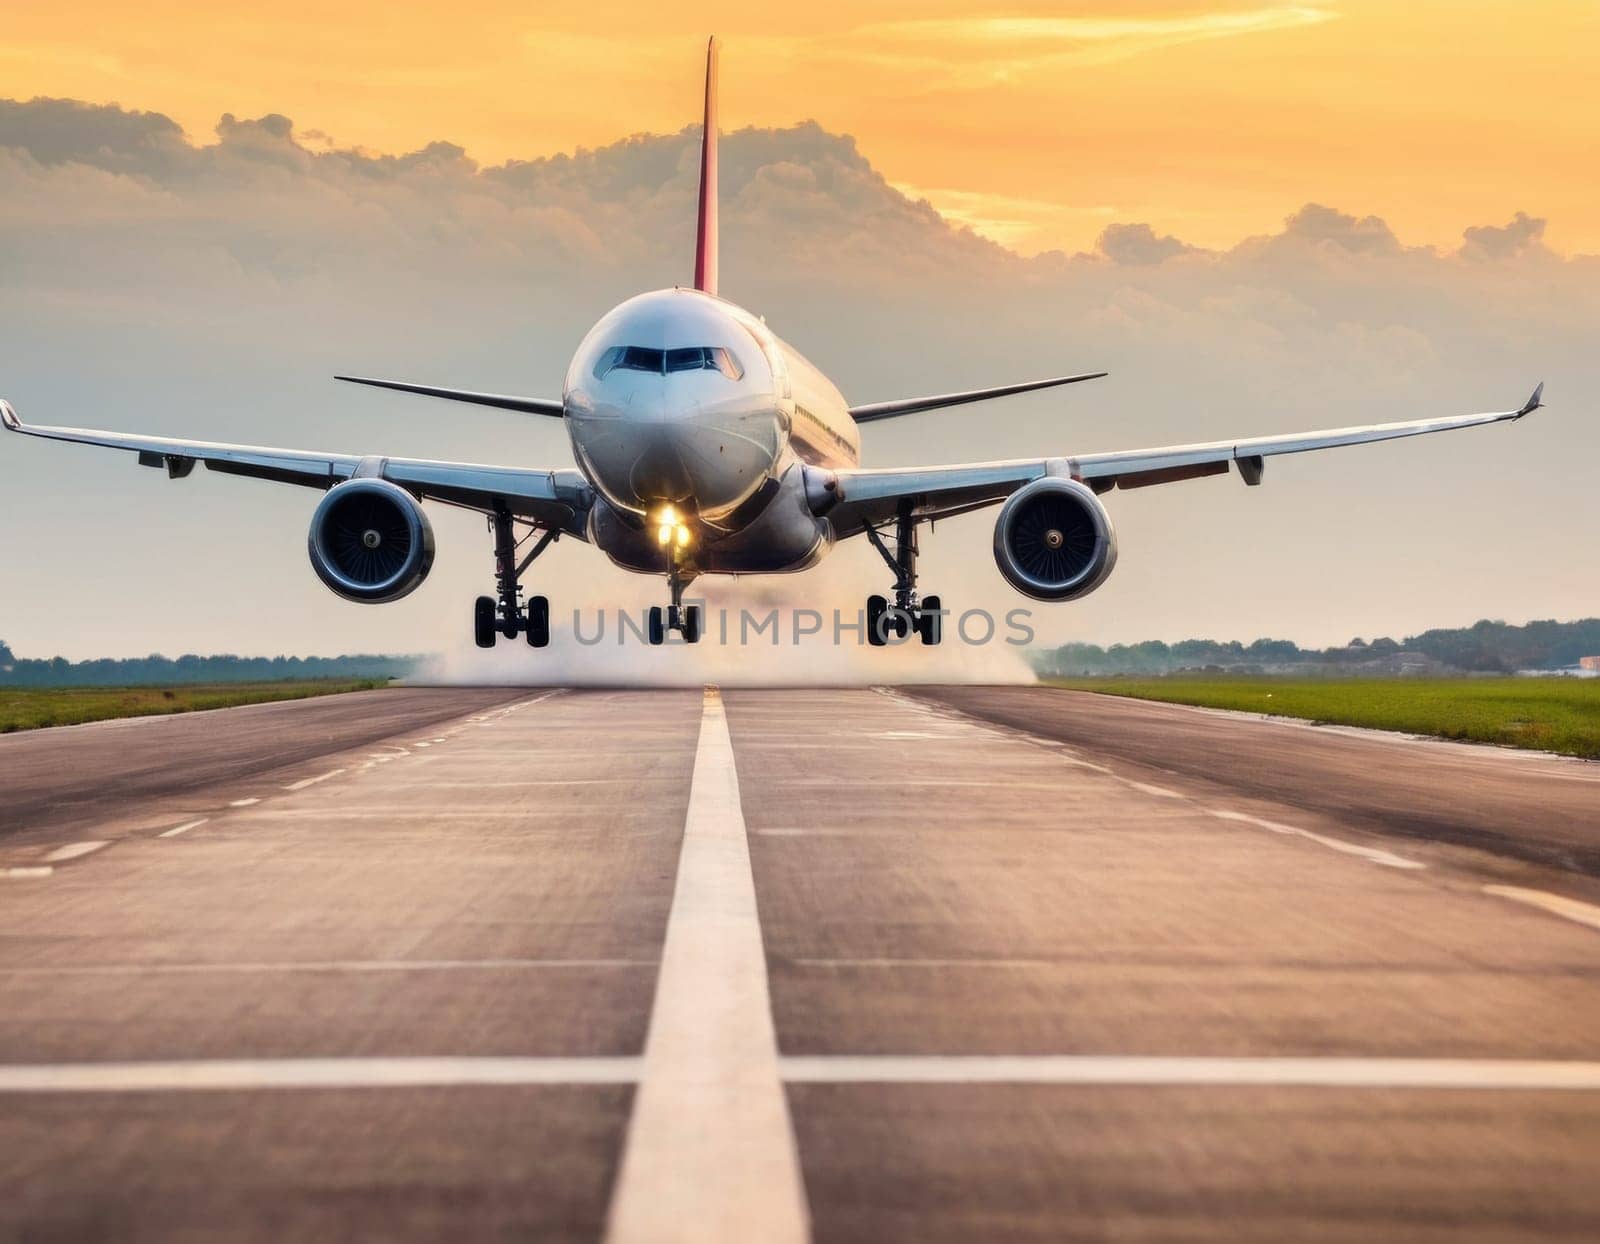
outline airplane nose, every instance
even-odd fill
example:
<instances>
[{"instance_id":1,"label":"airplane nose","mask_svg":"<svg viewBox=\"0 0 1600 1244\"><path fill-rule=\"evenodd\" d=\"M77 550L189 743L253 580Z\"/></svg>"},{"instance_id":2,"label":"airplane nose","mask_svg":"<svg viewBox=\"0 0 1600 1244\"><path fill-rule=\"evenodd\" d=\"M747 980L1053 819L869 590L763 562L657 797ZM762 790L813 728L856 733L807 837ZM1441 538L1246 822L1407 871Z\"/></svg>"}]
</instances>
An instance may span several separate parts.
<instances>
[{"instance_id":1,"label":"airplane nose","mask_svg":"<svg viewBox=\"0 0 1600 1244\"><path fill-rule=\"evenodd\" d=\"M632 434L635 440L633 458L628 477L628 491L642 502L686 502L695 491L695 475L691 464L703 456L703 449L698 442L705 438L699 430L687 425L647 419L634 424Z\"/></svg>"},{"instance_id":2,"label":"airplane nose","mask_svg":"<svg viewBox=\"0 0 1600 1244\"><path fill-rule=\"evenodd\" d=\"M773 466L779 451L776 414L770 411L670 413L663 418L646 417L631 421L634 450L628 476L628 491L643 509L662 502L685 503L703 514L714 515L736 506L758 488Z\"/></svg>"}]
</instances>

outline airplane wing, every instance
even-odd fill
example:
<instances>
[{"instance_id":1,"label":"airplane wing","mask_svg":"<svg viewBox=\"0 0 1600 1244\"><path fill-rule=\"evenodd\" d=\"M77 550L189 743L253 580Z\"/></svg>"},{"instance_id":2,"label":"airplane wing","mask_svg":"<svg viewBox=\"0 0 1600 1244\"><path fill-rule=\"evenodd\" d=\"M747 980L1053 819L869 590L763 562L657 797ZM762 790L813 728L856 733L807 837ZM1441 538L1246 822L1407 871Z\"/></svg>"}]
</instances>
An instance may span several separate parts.
<instances>
[{"instance_id":1,"label":"airplane wing","mask_svg":"<svg viewBox=\"0 0 1600 1244\"><path fill-rule=\"evenodd\" d=\"M850 408L850 413L857 423L865 423L924 411L980 402L996 398L1102 378L1109 373L1098 372L1051 378L982 389L859 405Z\"/></svg>"},{"instance_id":2,"label":"airplane wing","mask_svg":"<svg viewBox=\"0 0 1600 1244\"><path fill-rule=\"evenodd\" d=\"M999 502L1030 481L1047 475L1072 477L1088 483L1097 493L1227 473L1235 462L1246 484L1260 484L1266 457L1374 442L1520 419L1541 406L1542 382L1522 406L1516 410L1343 428L1286 436L1275 436L1066 457L913 468L837 471L836 493L839 499L827 515L840 539L873 525L891 520L904 506L921 518L948 517Z\"/></svg>"},{"instance_id":3,"label":"airplane wing","mask_svg":"<svg viewBox=\"0 0 1600 1244\"><path fill-rule=\"evenodd\" d=\"M418 496L491 514L502 505L512 514L582 539L593 494L578 472L570 469L550 471L413 459L316 452L125 434L98 430L24 424L11 404L0 398L0 420L8 431L54 440L119 449L137 453L140 465L166 468L171 478L185 478L199 461L214 471L324 489L358 475L382 478L398 484Z\"/></svg>"},{"instance_id":4,"label":"airplane wing","mask_svg":"<svg viewBox=\"0 0 1600 1244\"><path fill-rule=\"evenodd\" d=\"M509 410L559 418L563 416L564 406L561 399L534 398L455 389L374 378L339 375L333 378L339 381Z\"/></svg>"}]
</instances>

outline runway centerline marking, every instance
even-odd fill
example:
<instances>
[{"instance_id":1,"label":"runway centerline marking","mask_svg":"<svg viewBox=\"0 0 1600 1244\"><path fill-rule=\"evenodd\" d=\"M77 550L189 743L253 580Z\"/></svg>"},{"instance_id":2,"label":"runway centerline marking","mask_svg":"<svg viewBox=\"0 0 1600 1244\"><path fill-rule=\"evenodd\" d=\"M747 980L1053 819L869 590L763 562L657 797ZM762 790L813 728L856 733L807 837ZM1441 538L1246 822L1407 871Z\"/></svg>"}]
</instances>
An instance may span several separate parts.
<instances>
[{"instance_id":1,"label":"runway centerline marking","mask_svg":"<svg viewBox=\"0 0 1600 1244\"><path fill-rule=\"evenodd\" d=\"M66 844L52 851L44 857L45 862L52 864L78 859L101 850L111 845L110 841L99 840L97 841L85 841Z\"/></svg>"},{"instance_id":2,"label":"runway centerline marking","mask_svg":"<svg viewBox=\"0 0 1600 1244\"><path fill-rule=\"evenodd\" d=\"M1209 815L1222 820L1253 825L1281 835L1300 837L1338 852L1355 856L1383 866L1408 870L1421 870L1426 868L1426 864L1405 858L1383 849L1364 846L1292 826L1242 813L1225 810L1209 809Z\"/></svg>"},{"instance_id":3,"label":"runway centerline marking","mask_svg":"<svg viewBox=\"0 0 1600 1244\"><path fill-rule=\"evenodd\" d=\"M301 780L283 787L285 791L296 792L305 789L338 776L346 772L345 768L339 768L318 776Z\"/></svg>"},{"instance_id":4,"label":"runway centerline marking","mask_svg":"<svg viewBox=\"0 0 1600 1244\"><path fill-rule=\"evenodd\" d=\"M760 1240L772 1244L809 1239L808 1214L794 1133L780 1076L762 938L732 745L720 692L706 687L683 841L639 1085L608 1217L606 1239L614 1244L638 1241Z\"/></svg>"},{"instance_id":5,"label":"runway centerline marking","mask_svg":"<svg viewBox=\"0 0 1600 1244\"><path fill-rule=\"evenodd\" d=\"M1600 931L1600 906L1539 890L1505 885L1484 885L1483 893L1535 907L1570 921L1595 929Z\"/></svg>"},{"instance_id":6,"label":"runway centerline marking","mask_svg":"<svg viewBox=\"0 0 1600 1244\"><path fill-rule=\"evenodd\" d=\"M201 818L180 825L162 832L157 837L168 838L179 836L206 823L209 818Z\"/></svg>"},{"instance_id":7,"label":"runway centerline marking","mask_svg":"<svg viewBox=\"0 0 1600 1244\"><path fill-rule=\"evenodd\" d=\"M623 1084L635 1081L639 1073L639 1059L625 1058L418 1057L202 1060L0 1065L0 1093L369 1088L436 1086L575 1084Z\"/></svg>"},{"instance_id":8,"label":"runway centerline marking","mask_svg":"<svg viewBox=\"0 0 1600 1244\"><path fill-rule=\"evenodd\" d=\"M261 802L261 799L257 797L252 797L235 800L229 802L228 806L232 808L240 808L252 806Z\"/></svg>"},{"instance_id":9,"label":"runway centerline marking","mask_svg":"<svg viewBox=\"0 0 1600 1244\"><path fill-rule=\"evenodd\" d=\"M1047 1056L930 1056L789 1057L782 1060L782 1074L788 1083L1049 1084L1160 1086L1183 1085L1515 1090L1600 1090L1600 1062L1336 1057L1327 1058L1171 1057L1096 1055Z\"/></svg>"}]
</instances>

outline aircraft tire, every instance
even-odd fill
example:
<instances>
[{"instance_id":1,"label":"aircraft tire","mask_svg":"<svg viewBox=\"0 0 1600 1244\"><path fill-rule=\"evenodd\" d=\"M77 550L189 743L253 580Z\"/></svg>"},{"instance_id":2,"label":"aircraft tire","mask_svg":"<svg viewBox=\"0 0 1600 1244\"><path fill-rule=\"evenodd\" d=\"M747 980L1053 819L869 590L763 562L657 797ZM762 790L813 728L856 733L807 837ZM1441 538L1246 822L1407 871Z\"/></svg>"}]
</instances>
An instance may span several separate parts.
<instances>
[{"instance_id":1,"label":"aircraft tire","mask_svg":"<svg viewBox=\"0 0 1600 1244\"><path fill-rule=\"evenodd\" d=\"M868 597L866 605L866 624L868 645L879 647L885 646L887 642L887 629L883 624L884 615L888 612L888 600L882 596L874 595Z\"/></svg>"},{"instance_id":2,"label":"aircraft tire","mask_svg":"<svg viewBox=\"0 0 1600 1244\"><path fill-rule=\"evenodd\" d=\"M480 596L475 600L474 617L474 632L476 645L481 648L494 648L497 638L496 601L492 597Z\"/></svg>"},{"instance_id":3,"label":"aircraft tire","mask_svg":"<svg viewBox=\"0 0 1600 1244\"><path fill-rule=\"evenodd\" d=\"M528 645L537 648L548 647L550 640L549 602L547 597L540 595L529 598L528 602L525 635Z\"/></svg>"}]
</instances>

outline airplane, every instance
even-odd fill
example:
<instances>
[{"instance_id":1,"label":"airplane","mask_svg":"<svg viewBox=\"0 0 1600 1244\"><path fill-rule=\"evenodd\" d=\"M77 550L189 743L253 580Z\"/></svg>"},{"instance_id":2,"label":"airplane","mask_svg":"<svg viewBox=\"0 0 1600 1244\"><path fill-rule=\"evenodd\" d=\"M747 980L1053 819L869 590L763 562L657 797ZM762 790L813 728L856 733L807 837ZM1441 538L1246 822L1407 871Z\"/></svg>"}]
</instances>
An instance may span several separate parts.
<instances>
[{"instance_id":1,"label":"airplane","mask_svg":"<svg viewBox=\"0 0 1600 1244\"><path fill-rule=\"evenodd\" d=\"M1116 564L1117 544L1104 493L1238 471L1246 485L1260 485L1267 457L1518 420L1540 407L1543 384L1516 410L1119 452L907 468L862 468L861 424L1101 378L1098 372L852 406L821 371L753 314L719 295L717 39L707 46L694 283L633 296L599 319L576 349L559 398L522 397L349 375L339 380L563 420L578 469L540 469L258 447L23 423L12 406L0 399L0 420L13 433L134 451L140 463L183 479L202 461L210 470L324 489L311 519L307 551L316 574L337 596L364 604L396 601L416 589L430 573L436 547L424 500L486 514L494 538L495 594L475 601L474 637L481 648L521 635L535 649L550 644L550 605L543 594L523 600L522 577L551 543L565 536L590 543L628 571L666 576L670 604L649 610L648 639L662 645L670 632L697 643L704 627L699 606L684 606L683 591L697 576L793 573L815 566L838 542L860 535L873 545L893 575L892 597L875 594L865 604L868 643L940 642L941 600L918 595L918 525L999 504L992 549L1002 577L1022 595L1050 603L1080 599L1104 583Z\"/></svg>"}]
</instances>

